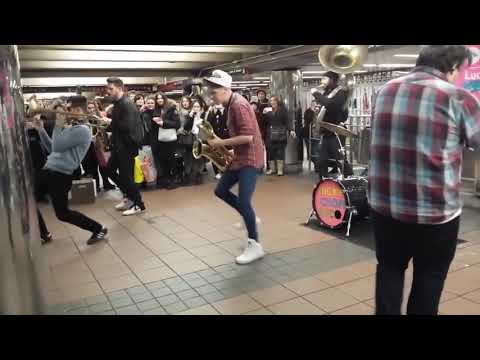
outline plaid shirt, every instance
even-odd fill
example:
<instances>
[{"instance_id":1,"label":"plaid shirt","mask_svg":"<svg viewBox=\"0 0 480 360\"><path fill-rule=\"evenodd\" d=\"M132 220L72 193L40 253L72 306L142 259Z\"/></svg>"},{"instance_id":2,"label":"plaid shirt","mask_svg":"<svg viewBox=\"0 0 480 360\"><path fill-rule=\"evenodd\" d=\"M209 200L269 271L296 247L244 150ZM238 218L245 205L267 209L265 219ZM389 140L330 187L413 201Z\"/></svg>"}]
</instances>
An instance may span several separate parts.
<instances>
[{"instance_id":1,"label":"plaid shirt","mask_svg":"<svg viewBox=\"0 0 480 360\"><path fill-rule=\"evenodd\" d=\"M439 224L448 222L461 214L462 203L460 198L461 172L464 146L475 148L480 145L480 104L472 94L447 82L443 74L435 69L426 67L417 67L410 74L389 82L379 92L372 121L372 133L371 156L369 170L369 201L373 210L402 222L424 224Z\"/></svg>"},{"instance_id":2,"label":"plaid shirt","mask_svg":"<svg viewBox=\"0 0 480 360\"><path fill-rule=\"evenodd\" d=\"M234 137L244 135L249 136L253 136L253 142L251 143L240 145L234 147L234 159L228 169L234 170L238 170L244 167L253 167L258 169L262 169L264 165L264 149L263 142L257 120L253 108L244 97L237 93L233 93L225 111L227 115L227 124L230 137Z\"/></svg>"}]
</instances>

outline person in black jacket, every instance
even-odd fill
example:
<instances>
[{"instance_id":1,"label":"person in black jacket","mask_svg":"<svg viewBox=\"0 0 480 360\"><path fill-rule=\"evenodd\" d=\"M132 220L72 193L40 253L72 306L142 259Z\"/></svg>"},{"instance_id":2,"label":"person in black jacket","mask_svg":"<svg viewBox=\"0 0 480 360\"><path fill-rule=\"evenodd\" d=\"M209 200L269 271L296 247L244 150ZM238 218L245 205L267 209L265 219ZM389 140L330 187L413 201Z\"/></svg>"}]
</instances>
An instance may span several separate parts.
<instances>
[{"instance_id":1,"label":"person in black jacket","mask_svg":"<svg viewBox=\"0 0 480 360\"><path fill-rule=\"evenodd\" d=\"M192 151L192 146L186 148L186 151L184 156L185 166L186 184L193 184L198 185L202 183L202 171L205 162L203 156L199 159L194 159ZM206 115L202 101L198 100L194 100L192 104L192 108L186 119L184 126L184 130L191 133L196 141L199 131L198 125L204 121Z\"/></svg>"},{"instance_id":2,"label":"person in black jacket","mask_svg":"<svg viewBox=\"0 0 480 360\"><path fill-rule=\"evenodd\" d=\"M155 131L157 135L155 150L152 149L158 165L159 176L157 180L157 188L165 188L169 190L175 189L177 186L174 181L173 174L175 163L175 152L177 144L177 137L176 132L180 127L180 120L178 111L175 102L170 100L163 94L159 92L156 99L157 100L152 123L152 131ZM168 130L175 130L174 132Z\"/></svg>"},{"instance_id":3,"label":"person in black jacket","mask_svg":"<svg viewBox=\"0 0 480 360\"><path fill-rule=\"evenodd\" d=\"M303 118L303 124L302 133L305 145L307 149L307 157L310 161L309 145L311 133L310 135L310 129L311 125L315 118L318 114L318 112L315 112L316 106L317 108L317 103L314 101L312 101L310 106L305 112Z\"/></svg>"},{"instance_id":4,"label":"person in black jacket","mask_svg":"<svg viewBox=\"0 0 480 360\"><path fill-rule=\"evenodd\" d=\"M325 108L325 112L322 121L331 123L335 125L343 126L343 124L348 118L348 111L347 106L348 94L347 90L338 85L339 74L329 71L323 75L321 86L324 91L323 95L319 89L314 88L311 92L317 103ZM349 176L353 174L352 168L346 160L345 155L340 153L340 145L337 138L334 133L323 129L321 135L322 140L319 150L317 161L317 167L319 170L319 176L321 180L328 177L328 169L329 159L340 160L344 160L344 175Z\"/></svg>"},{"instance_id":5,"label":"person in black jacket","mask_svg":"<svg viewBox=\"0 0 480 360\"><path fill-rule=\"evenodd\" d=\"M116 209L122 211L125 216L137 214L142 212L146 209L139 191L134 181L134 169L135 157L138 156L138 147L132 139L132 133L135 127L138 123L136 118L141 116L132 101L130 101L124 92L123 80L117 78L107 78L108 88L108 93L113 99L114 105L111 114L111 120L110 129L112 133L111 140L112 146L111 157L108 164L108 170L109 176L120 188L123 193L127 197L122 202L116 206Z\"/></svg>"},{"instance_id":6,"label":"person in black jacket","mask_svg":"<svg viewBox=\"0 0 480 360\"><path fill-rule=\"evenodd\" d=\"M266 139L267 157L269 164L269 170L267 171L267 175L272 175L275 171L275 167L277 167L277 176L284 176L284 167L285 151L287 144L287 135L295 136L291 122L288 116L288 112L281 102L279 97L273 95L270 100L272 108L272 111L265 114L265 123L267 131Z\"/></svg>"}]
</instances>

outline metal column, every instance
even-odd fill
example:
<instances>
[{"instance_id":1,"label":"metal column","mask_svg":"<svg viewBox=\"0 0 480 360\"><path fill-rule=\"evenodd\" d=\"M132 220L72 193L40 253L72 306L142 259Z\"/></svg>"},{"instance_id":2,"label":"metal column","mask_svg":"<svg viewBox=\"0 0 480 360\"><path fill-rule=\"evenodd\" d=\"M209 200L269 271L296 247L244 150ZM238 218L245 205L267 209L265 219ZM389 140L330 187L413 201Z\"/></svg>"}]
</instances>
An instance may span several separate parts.
<instances>
[{"instance_id":1,"label":"metal column","mask_svg":"<svg viewBox=\"0 0 480 360\"><path fill-rule=\"evenodd\" d=\"M39 255L40 249L39 227L36 212L36 205L33 194L31 162L25 129L24 112L24 104L21 92L21 84L17 48L13 45L0 45L0 314L42 314L44 307L41 291L44 287L40 284L46 273L47 268Z\"/></svg>"},{"instance_id":2,"label":"metal column","mask_svg":"<svg viewBox=\"0 0 480 360\"><path fill-rule=\"evenodd\" d=\"M272 96L275 95L280 97L283 101L288 113L289 119L292 123L292 128L295 129L295 110L296 106L300 101L300 96L301 88L303 84L302 75L299 70L283 70L281 71L272 71L271 76L270 91ZM303 166L302 161L298 159L298 137L294 139L288 135L285 159L285 173L292 173L301 172Z\"/></svg>"}]
</instances>

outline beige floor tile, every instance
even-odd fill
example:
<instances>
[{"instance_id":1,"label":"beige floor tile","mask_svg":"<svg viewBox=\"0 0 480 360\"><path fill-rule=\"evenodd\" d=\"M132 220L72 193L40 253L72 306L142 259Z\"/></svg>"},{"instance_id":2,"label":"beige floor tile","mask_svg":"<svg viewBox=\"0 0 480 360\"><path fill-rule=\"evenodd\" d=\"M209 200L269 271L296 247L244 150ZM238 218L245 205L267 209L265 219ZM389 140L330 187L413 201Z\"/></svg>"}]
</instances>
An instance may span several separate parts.
<instances>
[{"instance_id":1,"label":"beige floor tile","mask_svg":"<svg viewBox=\"0 0 480 360\"><path fill-rule=\"evenodd\" d=\"M323 315L326 313L303 298L299 297L299 298L292 299L284 302L278 303L274 305L269 306L268 309L276 315Z\"/></svg>"},{"instance_id":2,"label":"beige floor tile","mask_svg":"<svg viewBox=\"0 0 480 360\"><path fill-rule=\"evenodd\" d=\"M369 306L374 309L375 309L375 299L371 299L369 300L364 302L364 304L368 305Z\"/></svg>"},{"instance_id":3,"label":"beige floor tile","mask_svg":"<svg viewBox=\"0 0 480 360\"><path fill-rule=\"evenodd\" d=\"M480 288L480 266L472 266L465 269L454 272L448 275L447 279L445 283L445 289L456 294L461 295L466 293L471 292Z\"/></svg>"},{"instance_id":4,"label":"beige floor tile","mask_svg":"<svg viewBox=\"0 0 480 360\"><path fill-rule=\"evenodd\" d=\"M187 261L196 259L196 257L190 253L191 252L184 250L180 250L182 251L178 251L163 255L160 255L160 259L166 263L170 265L171 264L179 263Z\"/></svg>"},{"instance_id":5,"label":"beige floor tile","mask_svg":"<svg viewBox=\"0 0 480 360\"><path fill-rule=\"evenodd\" d=\"M202 261L207 264L211 267L215 267L218 266L232 263L234 261L234 257L232 255L225 251L224 253L216 254L209 255L201 257L201 261Z\"/></svg>"},{"instance_id":6,"label":"beige floor tile","mask_svg":"<svg viewBox=\"0 0 480 360\"><path fill-rule=\"evenodd\" d=\"M169 264L170 268L171 268L177 273L180 275L184 275L190 273L202 270L206 270L210 267L205 263L198 259L194 259L188 261Z\"/></svg>"},{"instance_id":7,"label":"beige floor tile","mask_svg":"<svg viewBox=\"0 0 480 360\"><path fill-rule=\"evenodd\" d=\"M283 284L285 287L299 295L304 295L322 290L330 287L330 285L320 280L313 277L307 277L297 280L293 281Z\"/></svg>"},{"instance_id":8,"label":"beige floor tile","mask_svg":"<svg viewBox=\"0 0 480 360\"><path fill-rule=\"evenodd\" d=\"M60 287L64 287L64 286L84 284L90 283L96 281L94 277L90 271L83 271L79 272L71 272L63 273L57 272L53 273L54 283Z\"/></svg>"},{"instance_id":9,"label":"beige floor tile","mask_svg":"<svg viewBox=\"0 0 480 360\"><path fill-rule=\"evenodd\" d=\"M460 297L455 299L447 301L441 304L440 303L439 312L446 315L480 315L480 304L479 304Z\"/></svg>"},{"instance_id":10,"label":"beige floor tile","mask_svg":"<svg viewBox=\"0 0 480 360\"><path fill-rule=\"evenodd\" d=\"M172 271L169 267L164 266L156 268L152 269L151 269L141 272L137 272L135 273L140 280L144 283L148 283L162 280L170 278L176 276L176 273Z\"/></svg>"},{"instance_id":11,"label":"beige floor tile","mask_svg":"<svg viewBox=\"0 0 480 360\"><path fill-rule=\"evenodd\" d=\"M455 262L465 265L472 265L479 264L480 262L480 251L478 246L471 246L464 249L458 250L454 258Z\"/></svg>"},{"instance_id":12,"label":"beige floor tile","mask_svg":"<svg viewBox=\"0 0 480 360\"><path fill-rule=\"evenodd\" d=\"M83 298L99 295L103 293L100 287L97 282L93 282L86 284L79 284L74 286L61 288L60 290L66 302L74 301Z\"/></svg>"},{"instance_id":13,"label":"beige floor tile","mask_svg":"<svg viewBox=\"0 0 480 360\"><path fill-rule=\"evenodd\" d=\"M462 297L470 301L480 304L480 290L477 290L470 293L464 294Z\"/></svg>"},{"instance_id":14,"label":"beige floor tile","mask_svg":"<svg viewBox=\"0 0 480 360\"><path fill-rule=\"evenodd\" d=\"M196 308L181 312L176 315L220 315L220 314L215 308L208 304L201 307Z\"/></svg>"},{"instance_id":15,"label":"beige floor tile","mask_svg":"<svg viewBox=\"0 0 480 360\"><path fill-rule=\"evenodd\" d=\"M260 308L260 309L249 312L248 312L242 315L253 315L258 316L271 315L275 315L271 311L266 308Z\"/></svg>"},{"instance_id":16,"label":"beige floor tile","mask_svg":"<svg viewBox=\"0 0 480 360\"><path fill-rule=\"evenodd\" d=\"M224 315L238 315L253 311L258 309L262 307L261 305L248 295L242 295L236 297L217 302L212 304L214 308Z\"/></svg>"},{"instance_id":17,"label":"beige floor tile","mask_svg":"<svg viewBox=\"0 0 480 360\"><path fill-rule=\"evenodd\" d=\"M141 284L137 277L132 274L127 275L123 275L118 277L112 278L99 279L99 283L105 292L110 292L136 286Z\"/></svg>"},{"instance_id":18,"label":"beige floor tile","mask_svg":"<svg viewBox=\"0 0 480 360\"><path fill-rule=\"evenodd\" d=\"M249 293L249 295L264 306L268 306L288 300L297 297L297 294L280 285L268 288Z\"/></svg>"},{"instance_id":19,"label":"beige floor tile","mask_svg":"<svg viewBox=\"0 0 480 360\"><path fill-rule=\"evenodd\" d=\"M348 294L361 301L365 301L374 298L375 294L375 276L365 278L361 279L345 284L339 286L336 288Z\"/></svg>"},{"instance_id":20,"label":"beige floor tile","mask_svg":"<svg viewBox=\"0 0 480 360\"><path fill-rule=\"evenodd\" d=\"M128 265L134 272L142 272L156 268L160 267L165 266L165 263L161 261L158 257L150 257L141 260L137 262L129 262Z\"/></svg>"},{"instance_id":21,"label":"beige floor tile","mask_svg":"<svg viewBox=\"0 0 480 360\"><path fill-rule=\"evenodd\" d=\"M221 247L217 245L209 244L210 245L206 245L194 248L189 249L189 252L198 257L202 257L219 254L224 254L225 250L221 248Z\"/></svg>"},{"instance_id":22,"label":"beige floor tile","mask_svg":"<svg viewBox=\"0 0 480 360\"><path fill-rule=\"evenodd\" d=\"M345 268L352 271L361 277L365 277L370 276L376 274L377 261L365 261L363 262L356 263L346 267Z\"/></svg>"},{"instance_id":23,"label":"beige floor tile","mask_svg":"<svg viewBox=\"0 0 480 360\"><path fill-rule=\"evenodd\" d=\"M362 303L357 304L340 310L332 313L331 315L374 315L374 309L371 307Z\"/></svg>"},{"instance_id":24,"label":"beige floor tile","mask_svg":"<svg viewBox=\"0 0 480 360\"><path fill-rule=\"evenodd\" d=\"M92 266L92 270L94 274L97 279L112 278L118 277L123 275L132 274L131 270L122 262L117 263L102 265Z\"/></svg>"},{"instance_id":25,"label":"beige floor tile","mask_svg":"<svg viewBox=\"0 0 480 360\"><path fill-rule=\"evenodd\" d=\"M322 291L303 296L304 298L324 311L330 313L341 309L358 303L359 301L353 297L334 288L330 288Z\"/></svg>"},{"instance_id":26,"label":"beige floor tile","mask_svg":"<svg viewBox=\"0 0 480 360\"><path fill-rule=\"evenodd\" d=\"M314 275L314 277L327 283L333 285L338 285L346 283L362 278L362 276L346 267L343 267L329 272L325 272Z\"/></svg>"}]
</instances>

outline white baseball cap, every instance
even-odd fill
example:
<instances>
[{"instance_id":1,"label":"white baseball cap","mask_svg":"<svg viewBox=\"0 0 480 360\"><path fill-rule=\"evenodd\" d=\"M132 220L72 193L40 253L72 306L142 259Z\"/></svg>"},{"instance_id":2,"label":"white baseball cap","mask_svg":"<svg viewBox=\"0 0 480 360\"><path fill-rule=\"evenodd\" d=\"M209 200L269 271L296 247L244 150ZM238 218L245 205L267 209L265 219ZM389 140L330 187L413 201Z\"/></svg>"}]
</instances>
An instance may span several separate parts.
<instances>
[{"instance_id":1,"label":"white baseball cap","mask_svg":"<svg viewBox=\"0 0 480 360\"><path fill-rule=\"evenodd\" d=\"M214 70L211 76L204 79L208 82L210 82L226 88L231 88L232 81L232 77L227 73L221 70Z\"/></svg>"}]
</instances>

